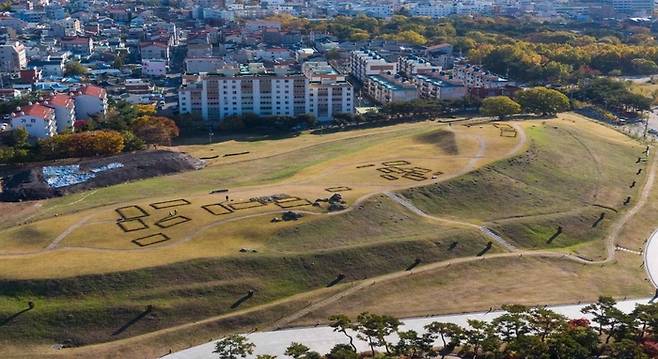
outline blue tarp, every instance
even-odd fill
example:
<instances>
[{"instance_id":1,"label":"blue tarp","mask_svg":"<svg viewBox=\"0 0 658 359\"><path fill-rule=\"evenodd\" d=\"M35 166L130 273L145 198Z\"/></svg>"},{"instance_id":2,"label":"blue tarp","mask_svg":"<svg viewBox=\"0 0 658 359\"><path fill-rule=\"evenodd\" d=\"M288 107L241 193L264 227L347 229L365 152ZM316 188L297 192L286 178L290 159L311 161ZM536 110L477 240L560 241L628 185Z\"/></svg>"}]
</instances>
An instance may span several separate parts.
<instances>
[{"instance_id":1,"label":"blue tarp","mask_svg":"<svg viewBox=\"0 0 658 359\"><path fill-rule=\"evenodd\" d=\"M118 163L114 162L100 167L90 169L89 171L82 171L79 165L53 166L46 166L42 168L42 172L48 185L53 188L65 187L85 182L96 177L96 174L110 170L124 167L123 163Z\"/></svg>"}]
</instances>

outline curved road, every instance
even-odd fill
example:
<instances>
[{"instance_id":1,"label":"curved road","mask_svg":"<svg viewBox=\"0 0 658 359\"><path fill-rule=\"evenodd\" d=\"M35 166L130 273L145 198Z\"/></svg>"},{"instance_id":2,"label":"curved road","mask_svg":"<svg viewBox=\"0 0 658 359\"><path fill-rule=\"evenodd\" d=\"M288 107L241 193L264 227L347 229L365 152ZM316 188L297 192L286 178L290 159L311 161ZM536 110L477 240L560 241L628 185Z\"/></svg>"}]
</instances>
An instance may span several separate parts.
<instances>
[{"instance_id":1,"label":"curved road","mask_svg":"<svg viewBox=\"0 0 658 359\"><path fill-rule=\"evenodd\" d=\"M287 357L284 353L286 348L293 342L299 342L320 353L327 353L336 344L342 343L347 345L348 341L343 334L334 332L333 328L325 326L297 328L277 331L259 332L252 333L247 335L250 342L254 343L256 347L253 355L247 356L247 359L252 359L261 354L270 354L283 358ZM461 314L403 319L400 330L414 330L420 333L425 332L424 326L435 321L454 323L466 328L469 319L489 321L499 316L504 312L498 311ZM216 358L216 354L212 353L216 342L214 341L177 352L163 357L170 359L204 359ZM580 310L588 304L549 306L552 310L571 319L587 318L592 320L591 316L582 314ZM626 313L632 312L636 304L646 304L650 298L622 301L617 304L617 308ZM355 344L359 351L368 351L369 347L366 342L355 338ZM396 341L396 337L391 335L390 340ZM435 345L441 345L438 341Z\"/></svg>"}]
</instances>

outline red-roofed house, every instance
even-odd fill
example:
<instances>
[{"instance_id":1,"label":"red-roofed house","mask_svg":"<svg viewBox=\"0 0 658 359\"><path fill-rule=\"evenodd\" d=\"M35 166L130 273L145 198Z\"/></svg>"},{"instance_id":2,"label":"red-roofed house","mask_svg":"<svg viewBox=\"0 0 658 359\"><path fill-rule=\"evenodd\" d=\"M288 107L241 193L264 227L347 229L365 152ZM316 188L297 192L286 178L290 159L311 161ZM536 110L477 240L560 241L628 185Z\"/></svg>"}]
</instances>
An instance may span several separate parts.
<instances>
[{"instance_id":1,"label":"red-roofed house","mask_svg":"<svg viewBox=\"0 0 658 359\"><path fill-rule=\"evenodd\" d=\"M12 113L11 120L12 127L15 129L20 128L24 128L28 133L30 137L42 138L55 136L56 130L55 110L40 104L31 104L22 108L17 108L16 112Z\"/></svg>"},{"instance_id":2,"label":"red-roofed house","mask_svg":"<svg viewBox=\"0 0 658 359\"><path fill-rule=\"evenodd\" d=\"M83 86L75 96L75 114L77 119L82 120L88 119L92 115L101 114L105 114L107 110L107 93L103 88L88 84Z\"/></svg>"},{"instance_id":3,"label":"red-roofed house","mask_svg":"<svg viewBox=\"0 0 658 359\"><path fill-rule=\"evenodd\" d=\"M61 133L68 130L73 130L75 119L76 121L75 112L75 102L73 98L67 95L61 94L56 94L45 100L43 104L55 110L55 115L57 127L57 132Z\"/></svg>"}]
</instances>

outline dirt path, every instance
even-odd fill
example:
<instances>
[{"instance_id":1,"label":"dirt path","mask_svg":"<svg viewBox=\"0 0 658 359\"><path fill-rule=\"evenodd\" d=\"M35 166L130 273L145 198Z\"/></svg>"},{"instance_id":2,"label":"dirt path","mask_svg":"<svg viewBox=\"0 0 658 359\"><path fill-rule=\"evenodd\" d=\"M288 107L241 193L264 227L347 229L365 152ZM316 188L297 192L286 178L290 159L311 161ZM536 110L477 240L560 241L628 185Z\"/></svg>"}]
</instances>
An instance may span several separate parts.
<instances>
[{"instance_id":1,"label":"dirt path","mask_svg":"<svg viewBox=\"0 0 658 359\"><path fill-rule=\"evenodd\" d=\"M466 222L429 215L417 207L410 201L402 195L398 193L386 192L384 194L392 200L415 214L422 217L449 225L474 229L478 230L489 239L491 239L499 245L508 251L513 252L517 251L518 249L487 227Z\"/></svg>"},{"instance_id":2,"label":"dirt path","mask_svg":"<svg viewBox=\"0 0 658 359\"><path fill-rule=\"evenodd\" d=\"M613 224L605 240L607 251L607 257L605 262L613 261L615 256L616 243L616 239L622 231L625 224L638 213L641 208L645 206L653 188L655 183L656 171L656 167L658 163L658 156L653 153L649 167L645 169L648 173L643 187L638 200L632 208L623 214L621 218Z\"/></svg>"},{"instance_id":3,"label":"dirt path","mask_svg":"<svg viewBox=\"0 0 658 359\"><path fill-rule=\"evenodd\" d=\"M410 271L400 271L365 280L353 287L349 288L342 292L324 299L297 312L283 318L275 323L274 328L281 328L327 305L335 303L347 295L354 294L375 284L405 277L414 273L421 273L447 267L453 264L460 264L493 258L507 258L519 256L546 258L558 258L588 265L599 265L614 262L616 253L616 240L625 225L646 203L655 183L656 167L658 160L658 156L653 155L650 167L646 170L649 172L639 199L634 206L613 224L609 233L605 239L607 251L607 259L600 261L589 261L577 256L556 252L523 250L505 253L487 255L480 257L464 257L420 266ZM429 217L414 206L408 207L405 203L410 204L404 198L396 202L409 209L413 212L424 217ZM394 195L391 199L400 198Z\"/></svg>"},{"instance_id":4,"label":"dirt path","mask_svg":"<svg viewBox=\"0 0 658 359\"><path fill-rule=\"evenodd\" d=\"M44 251L52 250L56 248L57 246L62 240L76 229L83 225L92 218L93 215L90 215L70 226L62 233L57 237L48 245Z\"/></svg>"}]
</instances>

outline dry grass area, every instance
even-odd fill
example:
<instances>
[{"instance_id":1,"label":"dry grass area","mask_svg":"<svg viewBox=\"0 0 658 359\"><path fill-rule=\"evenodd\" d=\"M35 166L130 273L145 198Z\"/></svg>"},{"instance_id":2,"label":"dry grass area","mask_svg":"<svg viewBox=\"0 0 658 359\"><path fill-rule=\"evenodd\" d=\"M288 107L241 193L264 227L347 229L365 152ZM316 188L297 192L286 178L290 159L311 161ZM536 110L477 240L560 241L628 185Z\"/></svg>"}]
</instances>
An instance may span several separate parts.
<instances>
[{"instance_id":1,"label":"dry grass area","mask_svg":"<svg viewBox=\"0 0 658 359\"><path fill-rule=\"evenodd\" d=\"M341 192L347 202L353 204L360 198L384 191L431 183L455 176L509 154L519 142L518 138L501 137L498 130L491 125L465 126L449 126L432 122L404 124L381 129L362 130L324 135L305 134L291 138L250 142L233 141L207 146L193 146L180 148L195 155L204 155L204 151L220 153L250 152L243 156L219 157L203 170L120 185L42 202L31 223L0 231L0 254L5 254L0 269L6 278L57 277L142 268L198 258L234 255L242 248L256 249L260 252L300 252L354 245L354 237L346 234L352 225L367 243L383 240L386 234L361 233L381 224L372 222L359 225L359 221L340 215L324 221L327 205L295 207L290 209L307 212L304 218L293 223L270 223L271 219L285 210L273 204L238 210L224 215L215 215L203 209L204 205L219 204L235 206L252 198L283 193L311 201L332 196L325 188L340 186L351 187L350 191ZM409 162L405 167L417 167L427 171L426 180L417 181L400 177L392 181L381 177L383 164L397 159ZM436 224L420 225L409 219L396 230L390 224L379 228L396 234L396 240L427 238L438 231ZM117 223L120 215L114 210L125 206L139 206L149 214L141 219L144 224L133 222L130 228L144 228L125 233ZM173 211L191 220L166 228L156 225ZM140 248L132 241L161 233L170 239ZM156 210L149 204L183 198L192 204ZM316 229L296 234L294 228L307 222L321 225ZM324 242L310 239L322 234L335 233L336 240ZM153 197L131 200L145 185ZM390 212L371 217L380 221L403 215ZM230 201L226 202L225 193L209 194L213 189L229 188ZM338 230L333 229L333 222L346 218L348 222ZM273 236L295 238L276 243L266 240ZM58 243L53 250L43 251L57 239ZM34 265L45 261L53 265ZM294 160L304 157L301 163Z\"/></svg>"},{"instance_id":2,"label":"dry grass area","mask_svg":"<svg viewBox=\"0 0 658 359\"><path fill-rule=\"evenodd\" d=\"M492 124L454 125L425 122L372 129L274 139L245 138L208 145L181 146L177 149L202 157L218 156L203 170L135 182L30 204L10 204L0 208L19 213L0 220L0 287L0 318L18 312L28 300L36 300L39 307L0 329L0 337L12 338L1 346L30 357L46 354L58 357L133 357L156 356L231 332L260 327L365 278L400 272L419 260L424 264L504 251L496 245L486 247L489 240L471 224L486 224L520 249L564 251L595 259L603 255L602 237L625 210L621 203L626 196L635 196L644 179L633 162L644 146L610 129L569 113L556 120L514 123L525 132L517 137L503 137ZM644 281L640 255L620 254L617 262L604 266L581 265L567 260L520 257L488 258L380 282L313 313L295 324L313 323L339 311L351 315L366 310L408 316L479 310L509 302L511 297L524 304L544 304L594 299L597 295L630 296L648 295L651 287ZM304 217L296 221L272 223L285 210L271 203L216 216L201 207L210 203L243 208L251 198L283 193L312 201L332 195L325 188L345 185L352 189L342 193L351 210L328 214L327 205L295 207ZM624 228L619 243L636 249L654 225L658 191L654 191L647 207ZM382 178L385 162L403 160L428 172L426 180ZM125 232L117 225L118 207L137 205L149 214L141 219L147 228ZM379 193L398 190L427 213L458 222L434 220L416 214ZM107 334L142 311L146 302L155 305L155 315L117 336ZM59 353L44 346L69 337L85 347ZM169 240L140 248L131 241L162 232ZM151 203L185 198L191 204L156 210ZM251 288L259 294L237 310L230 305ZM191 219L172 226L160 226L171 213ZM340 273L347 274L343 285L322 289ZM218 188L229 188L229 202L225 193L208 194ZM549 242L557 227L562 227L562 233Z\"/></svg>"},{"instance_id":3,"label":"dry grass area","mask_svg":"<svg viewBox=\"0 0 658 359\"><path fill-rule=\"evenodd\" d=\"M511 258L490 259L464 264L458 264L429 272L411 275L402 279L378 283L364 290L346 297L299 320L293 325L306 325L320 321L325 322L330 315L341 313L354 316L364 311L390 314L400 317L422 316L487 310L491 307L498 308L503 304L542 305L594 301L600 295L607 295L619 298L649 296L653 294L653 289L637 269L642 257L622 257L616 264L607 266L588 266L560 259Z\"/></svg>"}]
</instances>

